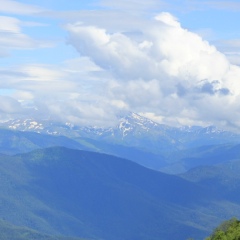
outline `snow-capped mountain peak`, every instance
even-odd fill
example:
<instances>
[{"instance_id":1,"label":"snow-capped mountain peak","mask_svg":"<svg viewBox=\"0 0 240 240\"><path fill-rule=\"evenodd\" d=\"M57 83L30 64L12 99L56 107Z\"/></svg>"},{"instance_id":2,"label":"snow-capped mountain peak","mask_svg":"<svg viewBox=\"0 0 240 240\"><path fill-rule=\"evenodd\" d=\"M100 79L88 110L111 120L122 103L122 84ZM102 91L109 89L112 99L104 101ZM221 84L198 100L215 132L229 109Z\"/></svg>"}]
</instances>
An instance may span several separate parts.
<instances>
[{"instance_id":1,"label":"snow-capped mountain peak","mask_svg":"<svg viewBox=\"0 0 240 240\"><path fill-rule=\"evenodd\" d=\"M119 120L118 128L123 134L125 136L130 132L137 129L143 131L148 131L161 125L154 122L151 120L141 116L135 113L130 113L130 114L124 117Z\"/></svg>"},{"instance_id":2,"label":"snow-capped mountain peak","mask_svg":"<svg viewBox=\"0 0 240 240\"><path fill-rule=\"evenodd\" d=\"M73 138L85 138L109 142L113 144L115 143L130 146L139 146L154 149L154 152L164 149L170 150L172 148L183 148L201 145L202 144L209 144L224 143L232 141L239 141L239 135L221 130L213 126L206 127L190 126L180 127L182 128L171 127L157 123L136 113L129 113L128 115L120 117L118 123L113 127L80 126L75 125L69 122L65 123L54 122L47 120L23 119L25 120L12 120L1 124L1 126L12 130L29 131L52 135L61 135Z\"/></svg>"}]
</instances>

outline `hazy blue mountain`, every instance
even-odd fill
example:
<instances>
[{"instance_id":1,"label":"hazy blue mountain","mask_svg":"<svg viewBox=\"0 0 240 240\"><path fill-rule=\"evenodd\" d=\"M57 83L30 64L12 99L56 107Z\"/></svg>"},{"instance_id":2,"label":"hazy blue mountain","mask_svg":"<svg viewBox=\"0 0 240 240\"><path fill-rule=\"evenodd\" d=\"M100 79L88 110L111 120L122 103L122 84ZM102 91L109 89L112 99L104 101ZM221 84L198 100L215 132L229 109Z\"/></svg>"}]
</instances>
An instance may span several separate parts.
<instances>
[{"instance_id":1,"label":"hazy blue mountain","mask_svg":"<svg viewBox=\"0 0 240 240\"><path fill-rule=\"evenodd\" d=\"M212 166L204 166L195 168L181 175L185 179L199 184L205 188L207 188L216 193L225 199L234 202L239 203L240 201L240 158L239 156L236 160L231 160ZM240 147L238 145L238 150Z\"/></svg>"},{"instance_id":2,"label":"hazy blue mountain","mask_svg":"<svg viewBox=\"0 0 240 240\"><path fill-rule=\"evenodd\" d=\"M138 148L130 147L122 145L107 143L103 141L83 138L76 138L72 139L64 136L57 136L37 133L33 132L25 131L20 131L4 129L0 129L0 154L12 154L28 152L32 150L41 148L57 146L61 146L71 148L73 149L86 150L97 152L105 153L129 159L138 163L144 166L154 169L159 169L166 166L165 158L159 154L155 154L153 153L144 151Z\"/></svg>"},{"instance_id":3,"label":"hazy blue mountain","mask_svg":"<svg viewBox=\"0 0 240 240\"><path fill-rule=\"evenodd\" d=\"M24 227L14 225L7 222L3 220L0 220L0 239L3 240L86 240L88 239L76 238L60 236L50 236L52 235L43 234L34 230Z\"/></svg>"},{"instance_id":4,"label":"hazy blue mountain","mask_svg":"<svg viewBox=\"0 0 240 240\"><path fill-rule=\"evenodd\" d=\"M92 151L109 154L112 155L131 160L146 167L157 170L159 170L167 166L168 164L166 161L166 157L160 154L149 152L142 150L142 148L127 146L119 144L106 142L105 141L89 139L81 138L75 138L75 140L80 142L81 143L85 142L85 145L87 142L87 146L92 146L91 151Z\"/></svg>"},{"instance_id":5,"label":"hazy blue mountain","mask_svg":"<svg viewBox=\"0 0 240 240\"><path fill-rule=\"evenodd\" d=\"M196 148L191 148L191 149L174 152L168 157L175 160L170 160L169 164L166 164L166 167L160 169L163 171L171 173L178 173L185 172L190 169L200 166L209 166L227 162L231 160L238 159L240 158L240 144L222 144L216 145L203 146Z\"/></svg>"},{"instance_id":6,"label":"hazy blue mountain","mask_svg":"<svg viewBox=\"0 0 240 240\"><path fill-rule=\"evenodd\" d=\"M6 129L0 129L0 153L3 154L14 154L19 153L28 152L35 149L48 147L59 146L63 146L72 148L89 150L90 148L72 139L68 138L64 136L56 136L41 134L33 132L28 132L14 131Z\"/></svg>"},{"instance_id":7,"label":"hazy blue mountain","mask_svg":"<svg viewBox=\"0 0 240 240\"><path fill-rule=\"evenodd\" d=\"M191 127L171 127L157 123L151 120L134 113L129 113L129 115L120 118L117 124L113 127L104 128L99 127L77 126L70 123L62 123L52 122L48 120L43 121L27 120L14 120L2 123L3 127L17 131L18 130L26 134L21 137L19 132L16 138L12 136L7 144L5 139L9 139L6 135L2 134L2 148L0 148L0 153L21 152L29 151L40 147L61 146L97 152L105 153L129 159L147 167L169 173L177 174L198 166L216 164L222 161L225 161L234 157L228 154L233 154L233 150L229 149L240 143L240 135L230 132L220 130L212 126L204 128L195 126ZM29 140L30 132L36 132L40 135L33 135ZM15 135L12 131L10 135ZM45 136L41 138L40 134ZM1 132L0 134L0 142L1 140Z\"/></svg>"},{"instance_id":8,"label":"hazy blue mountain","mask_svg":"<svg viewBox=\"0 0 240 240\"><path fill-rule=\"evenodd\" d=\"M71 124L53 123L49 121L16 120L3 124L0 133L0 217L15 225L24 226L42 232L50 237L54 235L60 235L109 240L148 240L171 239L186 240L189 236L200 240L210 232L218 223L235 215L240 212L240 181L239 177L240 163L240 152L239 135L229 132L219 130L214 127L189 127L175 128L159 124L135 114L130 114L119 119L119 123L115 127L105 128L75 126ZM179 176L174 176L151 170L147 168L173 173L188 172ZM4 154L25 153L11 156Z\"/></svg>"},{"instance_id":9,"label":"hazy blue mountain","mask_svg":"<svg viewBox=\"0 0 240 240\"><path fill-rule=\"evenodd\" d=\"M159 153L159 152L170 148L175 150L175 140L170 137L166 132L167 126L161 125L150 120L133 113L132 113L127 116L120 118L118 122L115 127L109 127L105 128L101 127L81 126L76 126L72 124L68 123L62 124L63 123L52 122L47 120L43 121L29 120L13 120L1 124L5 127L13 130L28 131L32 131L52 135L63 135L72 138L85 138L103 141L107 143L116 144L133 147L141 147L142 150L149 152Z\"/></svg>"},{"instance_id":10,"label":"hazy blue mountain","mask_svg":"<svg viewBox=\"0 0 240 240\"><path fill-rule=\"evenodd\" d=\"M213 126L203 128L195 126L191 127L172 127L157 123L151 120L134 113L130 113L126 116L120 117L118 123L113 127L77 126L70 123L62 123L52 122L48 120L41 121L31 120L12 120L1 124L3 127L15 130L26 131L32 131L52 135L61 135L73 138L84 138L98 140L104 142L138 148L147 152L151 152L157 154L168 153L171 151L195 148L205 145L216 145L220 144L233 143L235 144L240 143L240 135L230 132L220 130Z\"/></svg>"},{"instance_id":11,"label":"hazy blue mountain","mask_svg":"<svg viewBox=\"0 0 240 240\"><path fill-rule=\"evenodd\" d=\"M180 177L170 175L151 170L143 167L130 161L103 154L60 148L50 148L14 156L0 156L0 200L1 204L0 216L13 224L24 226L46 233L110 240L134 240L185 239L189 237L202 238L210 232L216 223L223 220L222 214L229 215L229 210L219 210L221 199L211 193L208 189ZM210 204L212 207L211 214L206 213Z\"/></svg>"}]
</instances>

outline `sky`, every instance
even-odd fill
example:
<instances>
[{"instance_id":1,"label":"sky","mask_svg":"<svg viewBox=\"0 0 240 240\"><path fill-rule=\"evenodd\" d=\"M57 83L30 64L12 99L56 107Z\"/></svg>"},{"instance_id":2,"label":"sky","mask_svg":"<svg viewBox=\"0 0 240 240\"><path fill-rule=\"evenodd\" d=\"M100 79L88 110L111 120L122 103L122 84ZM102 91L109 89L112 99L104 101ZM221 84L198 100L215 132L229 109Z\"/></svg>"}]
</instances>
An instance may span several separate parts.
<instances>
[{"instance_id":1,"label":"sky","mask_svg":"<svg viewBox=\"0 0 240 240\"><path fill-rule=\"evenodd\" d=\"M118 117L130 112L134 112L160 123L174 126L187 125L214 126L240 132L240 1L172 0L168 1L154 0L80 0L44 0L40 1L32 0L0 0L0 121L19 118L47 119L81 125L107 126L114 125Z\"/></svg>"}]
</instances>

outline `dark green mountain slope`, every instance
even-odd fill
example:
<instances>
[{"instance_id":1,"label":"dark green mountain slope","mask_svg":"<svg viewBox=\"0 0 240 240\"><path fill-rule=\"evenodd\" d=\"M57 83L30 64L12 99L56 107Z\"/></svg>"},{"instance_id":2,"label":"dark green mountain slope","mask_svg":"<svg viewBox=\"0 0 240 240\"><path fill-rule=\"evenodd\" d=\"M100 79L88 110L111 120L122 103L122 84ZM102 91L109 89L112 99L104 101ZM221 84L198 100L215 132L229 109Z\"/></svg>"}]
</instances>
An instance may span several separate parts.
<instances>
[{"instance_id":1,"label":"dark green mountain slope","mask_svg":"<svg viewBox=\"0 0 240 240\"><path fill-rule=\"evenodd\" d=\"M190 236L197 237L204 237L212 229L214 220L219 217L203 214L198 210L198 206L207 207L209 202L216 200L212 195L196 184L177 177L150 170L132 162L107 155L62 148L49 148L11 157L0 157L0 216L13 224L26 226L50 234L58 234L109 240L134 240L185 239Z\"/></svg>"}]
</instances>

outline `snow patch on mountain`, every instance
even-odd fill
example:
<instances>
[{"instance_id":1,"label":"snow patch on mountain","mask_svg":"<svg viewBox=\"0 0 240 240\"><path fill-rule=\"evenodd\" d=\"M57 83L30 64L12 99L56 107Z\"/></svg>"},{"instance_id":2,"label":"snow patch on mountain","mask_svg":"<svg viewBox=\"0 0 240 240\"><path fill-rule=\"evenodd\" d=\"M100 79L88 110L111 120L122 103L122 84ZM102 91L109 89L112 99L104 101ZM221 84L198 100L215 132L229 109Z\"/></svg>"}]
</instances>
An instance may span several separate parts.
<instances>
[{"instance_id":1,"label":"snow patch on mountain","mask_svg":"<svg viewBox=\"0 0 240 240\"><path fill-rule=\"evenodd\" d=\"M225 131L213 126L206 127L192 126L172 127L157 123L147 118L135 113L129 113L128 115L120 117L118 123L115 127L78 126L68 122L64 123L54 122L47 120L25 119L11 120L0 125L2 127L14 130L25 131L31 131L43 134L54 135L61 135L73 138L87 138L111 143L122 144L128 146L139 147L143 149L147 148L154 152L163 151L174 151L174 149L181 149L203 145L216 144L230 142L240 142L240 135Z\"/></svg>"}]
</instances>

